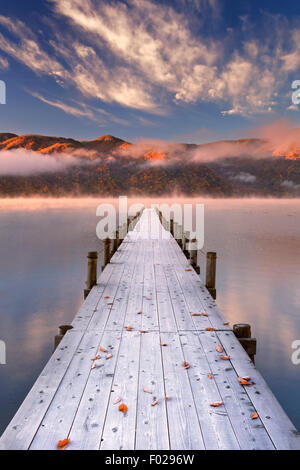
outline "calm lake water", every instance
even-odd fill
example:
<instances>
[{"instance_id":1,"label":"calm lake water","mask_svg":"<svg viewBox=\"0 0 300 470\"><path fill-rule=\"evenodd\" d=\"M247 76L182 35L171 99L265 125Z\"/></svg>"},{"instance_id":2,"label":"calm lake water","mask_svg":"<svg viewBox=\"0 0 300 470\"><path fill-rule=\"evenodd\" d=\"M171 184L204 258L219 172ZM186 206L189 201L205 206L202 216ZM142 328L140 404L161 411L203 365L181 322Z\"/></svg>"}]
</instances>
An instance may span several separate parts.
<instances>
[{"instance_id":1,"label":"calm lake water","mask_svg":"<svg viewBox=\"0 0 300 470\"><path fill-rule=\"evenodd\" d=\"M0 340L5 341L7 349L7 365L0 365L0 435L13 416L52 353L54 336L59 325L71 322L81 303L86 271L86 255L89 251L102 249L95 233L97 218L94 211L101 200L38 200L0 200ZM204 200L198 199L193 202L205 203L205 250L218 251L217 282L217 301L225 316L231 323L246 322L252 325L253 334L258 340L257 366L298 429L300 429L300 367L292 364L292 342L300 338L300 200ZM202 276L204 271L204 260L200 257Z\"/></svg>"}]
</instances>

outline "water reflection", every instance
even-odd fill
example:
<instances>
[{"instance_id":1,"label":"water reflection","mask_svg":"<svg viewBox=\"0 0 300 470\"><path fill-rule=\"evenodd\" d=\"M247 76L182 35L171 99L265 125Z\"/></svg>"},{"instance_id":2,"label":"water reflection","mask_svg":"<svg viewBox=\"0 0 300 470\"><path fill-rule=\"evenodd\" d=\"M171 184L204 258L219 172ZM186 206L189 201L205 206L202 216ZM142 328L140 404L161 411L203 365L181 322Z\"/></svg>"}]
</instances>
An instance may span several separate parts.
<instances>
[{"instance_id":1,"label":"water reflection","mask_svg":"<svg viewBox=\"0 0 300 470\"><path fill-rule=\"evenodd\" d=\"M7 343L7 366L0 366L0 432L4 429L50 356L53 346L53 339L59 324L71 322L81 302L86 265L85 260L87 252L100 249L100 244L95 235L96 219L95 212L99 202L91 199L69 200L0 200L0 260L0 338ZM300 381L300 367L291 363L291 343L300 336L300 201L245 200L241 201L221 200L198 200L184 200L184 202L205 202L205 250L215 250L218 254L217 288L218 302L227 319L232 323L241 322L251 323L254 335L258 340L258 352L256 363L274 392L298 428L300 428L300 407L298 400ZM202 270L201 277L204 272L204 260L199 257Z\"/></svg>"}]
</instances>

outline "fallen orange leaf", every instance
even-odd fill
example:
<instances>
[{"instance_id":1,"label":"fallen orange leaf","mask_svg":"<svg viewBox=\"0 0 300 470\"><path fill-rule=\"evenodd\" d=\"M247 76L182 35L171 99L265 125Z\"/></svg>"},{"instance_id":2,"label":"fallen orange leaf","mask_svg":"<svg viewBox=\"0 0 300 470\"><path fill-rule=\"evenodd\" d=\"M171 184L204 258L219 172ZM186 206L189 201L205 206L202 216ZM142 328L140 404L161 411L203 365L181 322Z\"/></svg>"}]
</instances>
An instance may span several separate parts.
<instances>
[{"instance_id":1,"label":"fallen orange leaf","mask_svg":"<svg viewBox=\"0 0 300 470\"><path fill-rule=\"evenodd\" d=\"M105 299L109 299L109 296L105 296Z\"/></svg>"},{"instance_id":2,"label":"fallen orange leaf","mask_svg":"<svg viewBox=\"0 0 300 470\"><path fill-rule=\"evenodd\" d=\"M251 415L251 419L253 420L258 419L258 415L257 412L255 412Z\"/></svg>"},{"instance_id":3,"label":"fallen orange leaf","mask_svg":"<svg viewBox=\"0 0 300 470\"><path fill-rule=\"evenodd\" d=\"M101 357L102 356L98 355L96 356L90 360L94 361L99 360Z\"/></svg>"},{"instance_id":4,"label":"fallen orange leaf","mask_svg":"<svg viewBox=\"0 0 300 470\"><path fill-rule=\"evenodd\" d=\"M185 269L186 272L191 272L193 270L191 269Z\"/></svg>"},{"instance_id":5,"label":"fallen orange leaf","mask_svg":"<svg viewBox=\"0 0 300 470\"><path fill-rule=\"evenodd\" d=\"M142 315L142 311L136 313L140 315L141 313Z\"/></svg>"},{"instance_id":6,"label":"fallen orange leaf","mask_svg":"<svg viewBox=\"0 0 300 470\"><path fill-rule=\"evenodd\" d=\"M207 330L205 331L218 331L214 328L209 327L205 329Z\"/></svg>"},{"instance_id":7,"label":"fallen orange leaf","mask_svg":"<svg viewBox=\"0 0 300 470\"><path fill-rule=\"evenodd\" d=\"M96 363L94 362L91 367L91 369L97 368L96 367Z\"/></svg>"},{"instance_id":8,"label":"fallen orange leaf","mask_svg":"<svg viewBox=\"0 0 300 470\"><path fill-rule=\"evenodd\" d=\"M124 327L127 331L132 331L133 327L128 325Z\"/></svg>"},{"instance_id":9,"label":"fallen orange leaf","mask_svg":"<svg viewBox=\"0 0 300 470\"><path fill-rule=\"evenodd\" d=\"M161 346L166 347L168 345L165 343L161 343Z\"/></svg>"},{"instance_id":10,"label":"fallen orange leaf","mask_svg":"<svg viewBox=\"0 0 300 470\"><path fill-rule=\"evenodd\" d=\"M144 388L144 392L147 393L152 394L152 391L148 389Z\"/></svg>"},{"instance_id":11,"label":"fallen orange leaf","mask_svg":"<svg viewBox=\"0 0 300 470\"><path fill-rule=\"evenodd\" d=\"M197 317L201 316L201 314L199 313L192 313L192 316Z\"/></svg>"},{"instance_id":12,"label":"fallen orange leaf","mask_svg":"<svg viewBox=\"0 0 300 470\"><path fill-rule=\"evenodd\" d=\"M106 351L108 350L103 347L99 347L99 350L105 353L108 352Z\"/></svg>"},{"instance_id":13,"label":"fallen orange leaf","mask_svg":"<svg viewBox=\"0 0 300 470\"><path fill-rule=\"evenodd\" d=\"M120 406L119 404L118 410L119 408L119 411L125 414L128 410L128 408L123 402Z\"/></svg>"},{"instance_id":14,"label":"fallen orange leaf","mask_svg":"<svg viewBox=\"0 0 300 470\"><path fill-rule=\"evenodd\" d=\"M110 352L106 357L106 359L110 359L112 356L112 355Z\"/></svg>"},{"instance_id":15,"label":"fallen orange leaf","mask_svg":"<svg viewBox=\"0 0 300 470\"><path fill-rule=\"evenodd\" d=\"M156 401L154 401L151 405L151 406L155 406L159 403L157 399Z\"/></svg>"},{"instance_id":16,"label":"fallen orange leaf","mask_svg":"<svg viewBox=\"0 0 300 470\"><path fill-rule=\"evenodd\" d=\"M139 330L141 334L142 333L148 333L148 331L146 330Z\"/></svg>"},{"instance_id":17,"label":"fallen orange leaf","mask_svg":"<svg viewBox=\"0 0 300 470\"><path fill-rule=\"evenodd\" d=\"M220 356L220 360L221 359L225 361L230 360L230 356Z\"/></svg>"},{"instance_id":18,"label":"fallen orange leaf","mask_svg":"<svg viewBox=\"0 0 300 470\"><path fill-rule=\"evenodd\" d=\"M185 361L183 362L183 366L185 369L189 369L190 367L190 365Z\"/></svg>"},{"instance_id":19,"label":"fallen orange leaf","mask_svg":"<svg viewBox=\"0 0 300 470\"><path fill-rule=\"evenodd\" d=\"M202 312L202 316L207 317L208 317L208 314L206 312Z\"/></svg>"},{"instance_id":20,"label":"fallen orange leaf","mask_svg":"<svg viewBox=\"0 0 300 470\"><path fill-rule=\"evenodd\" d=\"M241 378L245 379L243 380L250 381L251 379L251 377L249 376L245 376Z\"/></svg>"},{"instance_id":21,"label":"fallen orange leaf","mask_svg":"<svg viewBox=\"0 0 300 470\"><path fill-rule=\"evenodd\" d=\"M216 351L220 353L224 352L223 351L223 347L220 345L219 344L216 348Z\"/></svg>"},{"instance_id":22,"label":"fallen orange leaf","mask_svg":"<svg viewBox=\"0 0 300 470\"><path fill-rule=\"evenodd\" d=\"M225 403L221 402L214 402L216 403L211 403L210 406L213 407L219 407L223 405Z\"/></svg>"},{"instance_id":23,"label":"fallen orange leaf","mask_svg":"<svg viewBox=\"0 0 300 470\"><path fill-rule=\"evenodd\" d=\"M241 385L248 386L252 384L248 381L250 380L246 380L246 378L238 377L238 380Z\"/></svg>"},{"instance_id":24,"label":"fallen orange leaf","mask_svg":"<svg viewBox=\"0 0 300 470\"><path fill-rule=\"evenodd\" d=\"M212 379L212 375L210 374L208 374L208 378L211 379Z\"/></svg>"},{"instance_id":25,"label":"fallen orange leaf","mask_svg":"<svg viewBox=\"0 0 300 470\"><path fill-rule=\"evenodd\" d=\"M68 445L70 441L70 439L66 439L58 441L58 449L60 450L64 450Z\"/></svg>"}]
</instances>

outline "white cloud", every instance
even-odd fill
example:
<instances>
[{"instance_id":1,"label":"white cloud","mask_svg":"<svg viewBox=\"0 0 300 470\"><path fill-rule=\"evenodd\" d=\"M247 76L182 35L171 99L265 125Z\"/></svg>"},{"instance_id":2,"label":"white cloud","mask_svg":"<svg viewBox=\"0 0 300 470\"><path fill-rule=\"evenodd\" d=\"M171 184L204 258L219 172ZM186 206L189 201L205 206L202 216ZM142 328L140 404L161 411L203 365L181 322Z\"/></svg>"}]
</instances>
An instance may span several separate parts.
<instances>
[{"instance_id":1,"label":"white cloud","mask_svg":"<svg viewBox=\"0 0 300 470\"><path fill-rule=\"evenodd\" d=\"M264 113L271 112L278 104L281 87L286 86L290 71L296 71L300 66L300 53L298 49L300 31L294 26L290 28L290 40L283 46L283 28L287 27L286 23L266 30L264 40L258 40L244 17L242 28L246 40L234 42L231 30L222 40L202 34L199 27L196 36L190 23L189 8L195 8L204 15L210 14L213 21L220 13L220 3L216 0L176 0L176 6L181 5L182 9L149 0L128 0L127 4L118 0L97 2L93 0L51 0L57 15L69 22L63 35L57 30L47 45L20 21L0 16L0 24L9 30L16 40L8 39L0 33L0 49L26 65L36 73L50 75L62 86L73 85L86 99L97 98L102 101L153 113L163 113L171 102L180 103L211 102L218 103L224 110L222 115Z\"/></svg>"}]
</instances>

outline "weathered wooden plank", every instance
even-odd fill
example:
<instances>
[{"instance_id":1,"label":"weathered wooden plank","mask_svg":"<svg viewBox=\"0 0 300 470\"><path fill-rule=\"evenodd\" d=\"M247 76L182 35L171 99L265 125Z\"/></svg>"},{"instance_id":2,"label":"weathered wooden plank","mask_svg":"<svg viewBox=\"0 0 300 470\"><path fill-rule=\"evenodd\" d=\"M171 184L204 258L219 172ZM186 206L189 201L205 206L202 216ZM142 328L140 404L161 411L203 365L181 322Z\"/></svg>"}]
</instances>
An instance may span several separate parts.
<instances>
[{"instance_id":1,"label":"weathered wooden plank","mask_svg":"<svg viewBox=\"0 0 300 470\"><path fill-rule=\"evenodd\" d=\"M251 377L252 386L244 387L248 397L248 399L256 410L272 441L277 449L282 450L300 450L300 435L284 411L261 375L257 370L249 358L240 344L232 334L219 331L218 335L222 343L231 357L231 362L237 375L242 377L247 376Z\"/></svg>"},{"instance_id":2,"label":"weathered wooden plank","mask_svg":"<svg viewBox=\"0 0 300 470\"><path fill-rule=\"evenodd\" d=\"M248 450L275 449L268 434L259 419L253 420L251 417L255 410L247 395L245 388L240 385L236 373L232 367L230 361L225 361L219 358L222 354L227 355L229 352L222 343L216 332L199 332L198 337L210 366L213 379L218 387L221 399L225 403L223 408L228 415L231 422L241 449ZM234 342L238 342L233 333L226 333L231 336ZM223 347L223 352L219 353L216 349L219 345Z\"/></svg>"},{"instance_id":3,"label":"weathered wooden plank","mask_svg":"<svg viewBox=\"0 0 300 470\"><path fill-rule=\"evenodd\" d=\"M102 353L102 360L95 361L96 368L92 370L91 369L93 363L92 358L99 353L98 349L101 342L102 334L92 331L88 331L84 336L72 360L49 408L38 430L30 447L31 450L43 449L56 450L58 441L67 438L83 393L88 378L90 373L97 374L97 369L103 366L104 359Z\"/></svg>"},{"instance_id":4,"label":"weathered wooden plank","mask_svg":"<svg viewBox=\"0 0 300 470\"><path fill-rule=\"evenodd\" d=\"M63 378L83 335L83 331L79 330L69 330L52 356L11 422L3 434L0 441L0 450L24 450L28 449L53 398Z\"/></svg>"},{"instance_id":5,"label":"weathered wooden plank","mask_svg":"<svg viewBox=\"0 0 300 470\"><path fill-rule=\"evenodd\" d=\"M67 450L97 450L99 449L108 403L112 394L114 394L113 387L114 374L118 358L121 336L121 332L115 331L105 331L101 341L101 346L113 354L110 359L105 359L106 353L98 352L102 356L100 361L96 361L97 367L90 372L85 388L83 392L69 436L70 440L70 444Z\"/></svg>"},{"instance_id":6,"label":"weathered wooden plank","mask_svg":"<svg viewBox=\"0 0 300 470\"><path fill-rule=\"evenodd\" d=\"M136 439L135 448L139 450L165 450L169 449L169 438L166 406L161 351L160 336L158 332L151 332L142 335L141 342L140 365L138 395L137 420L136 427ZM156 407L151 404L158 401ZM147 393L145 389L151 392Z\"/></svg>"},{"instance_id":7,"label":"weathered wooden plank","mask_svg":"<svg viewBox=\"0 0 300 470\"><path fill-rule=\"evenodd\" d=\"M213 377L213 372L209 363L202 345L200 344L197 332L183 332L179 335L182 346L185 360L190 366L187 372L189 377L200 422L205 448L210 450L227 449L236 450L240 448L235 432L225 407L215 408L210 404L224 401L216 382Z\"/></svg>"},{"instance_id":8,"label":"weathered wooden plank","mask_svg":"<svg viewBox=\"0 0 300 470\"><path fill-rule=\"evenodd\" d=\"M138 382L139 372L139 361L141 338L141 333L132 331L130 332L125 331L122 335L120 349L113 384L113 392L110 398L100 448L103 450L133 450L135 446L135 429L137 409ZM121 412L118 408L120 404L124 403L129 408L126 413ZM120 403L114 404L117 397L121 399Z\"/></svg>"},{"instance_id":9,"label":"weathered wooden plank","mask_svg":"<svg viewBox=\"0 0 300 470\"><path fill-rule=\"evenodd\" d=\"M193 395L188 376L188 372L183 366L184 357L179 338L177 333L161 333L161 342L168 345L162 348L163 364L165 383L165 388L167 399L167 407L169 428L170 446L171 450L192 450L205 448Z\"/></svg>"},{"instance_id":10,"label":"weathered wooden plank","mask_svg":"<svg viewBox=\"0 0 300 470\"><path fill-rule=\"evenodd\" d=\"M142 310L141 318L142 322L142 330L158 330L159 326L157 305L156 290L156 284L154 268L154 246L153 241L149 240L146 250L146 255L144 261L145 268L144 269L144 290Z\"/></svg>"},{"instance_id":11,"label":"weathered wooden plank","mask_svg":"<svg viewBox=\"0 0 300 470\"><path fill-rule=\"evenodd\" d=\"M178 330L174 314L173 307L169 294L169 292L163 268L163 266L159 264L160 265L155 265L156 290L157 302L157 306L159 319L160 331L163 332L174 332Z\"/></svg>"}]
</instances>

